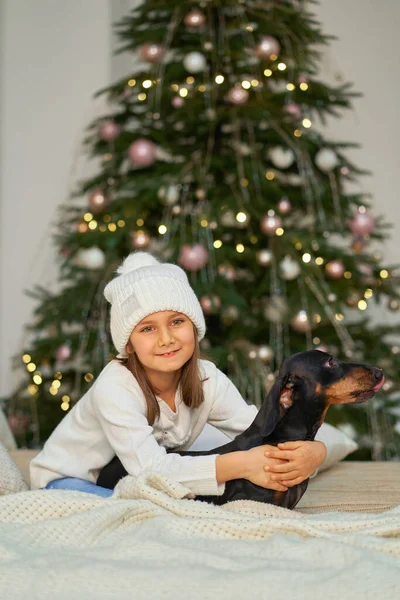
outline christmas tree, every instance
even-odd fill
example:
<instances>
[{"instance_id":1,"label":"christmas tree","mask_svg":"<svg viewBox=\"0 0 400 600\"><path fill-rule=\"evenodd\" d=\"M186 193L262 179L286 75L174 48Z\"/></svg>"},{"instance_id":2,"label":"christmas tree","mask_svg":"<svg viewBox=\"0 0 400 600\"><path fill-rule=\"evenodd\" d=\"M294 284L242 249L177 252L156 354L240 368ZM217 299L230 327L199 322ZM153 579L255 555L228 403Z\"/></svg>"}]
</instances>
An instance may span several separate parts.
<instances>
[{"instance_id":1,"label":"christmas tree","mask_svg":"<svg viewBox=\"0 0 400 600\"><path fill-rule=\"evenodd\" d=\"M303 349L321 348L343 359L384 367L387 380L380 395L366 406L339 406L329 412L328 421L346 430L361 444L356 459L397 459L400 455L398 391L399 348L389 337L399 329L383 325L373 327L368 318L369 305L383 301L396 311L399 307L398 274L394 266L382 265L376 244L388 233L383 218L373 215L367 195L350 193L349 185L365 173L346 158L346 150L354 144L329 141L324 135L325 118L350 107L355 94L349 84L328 86L319 79L319 50L330 41L302 0L168 0L147 0L116 25L122 52L132 52L132 73L98 93L107 95L109 113L89 125L85 139L86 152L99 162L96 175L77 183L74 195L61 209L55 238L60 260L60 277L57 292L37 285L30 293L38 300L29 343L21 352L25 375L8 404L8 416L21 444L40 445L87 388L114 353L108 330L108 309L102 290L123 258L131 251L144 249L164 260L176 261L186 270L207 318L208 331L201 350L229 375L249 402L260 404L284 357Z\"/></svg>"}]
</instances>

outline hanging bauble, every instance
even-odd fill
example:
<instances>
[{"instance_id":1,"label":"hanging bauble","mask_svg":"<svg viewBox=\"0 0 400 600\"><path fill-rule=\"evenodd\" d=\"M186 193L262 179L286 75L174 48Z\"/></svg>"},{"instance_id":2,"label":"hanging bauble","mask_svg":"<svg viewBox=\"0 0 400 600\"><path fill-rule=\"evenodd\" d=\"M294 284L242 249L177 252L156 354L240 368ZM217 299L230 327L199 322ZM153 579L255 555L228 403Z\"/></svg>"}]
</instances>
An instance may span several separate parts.
<instances>
[{"instance_id":1,"label":"hanging bauble","mask_svg":"<svg viewBox=\"0 0 400 600\"><path fill-rule=\"evenodd\" d=\"M262 219L260 225L261 231L265 234L270 236L275 234L277 229L280 228L282 223L280 217L276 215L265 215Z\"/></svg>"},{"instance_id":2,"label":"hanging bauble","mask_svg":"<svg viewBox=\"0 0 400 600\"><path fill-rule=\"evenodd\" d=\"M345 267L342 262L343 261L337 260L332 260L325 265L325 270L328 277L332 279L340 279L343 275L345 271Z\"/></svg>"},{"instance_id":3,"label":"hanging bauble","mask_svg":"<svg viewBox=\"0 0 400 600\"><path fill-rule=\"evenodd\" d=\"M240 313L238 308L237 307L232 305L227 307L222 310L222 318L225 324L228 325L232 324L232 323L238 319Z\"/></svg>"},{"instance_id":4,"label":"hanging bauble","mask_svg":"<svg viewBox=\"0 0 400 600\"><path fill-rule=\"evenodd\" d=\"M349 228L351 232L354 236L359 237L373 233L376 225L374 217L370 213L364 212L356 212L352 220L348 224Z\"/></svg>"},{"instance_id":5,"label":"hanging bauble","mask_svg":"<svg viewBox=\"0 0 400 600\"><path fill-rule=\"evenodd\" d=\"M179 256L178 261L184 268L190 271L198 271L206 265L208 261L208 253L205 247L201 244L196 244L192 246L187 244L181 247Z\"/></svg>"},{"instance_id":6,"label":"hanging bauble","mask_svg":"<svg viewBox=\"0 0 400 600\"><path fill-rule=\"evenodd\" d=\"M295 159L294 153L291 149L278 146L279 147L272 148L268 153L269 156L273 164L278 168L282 169L286 169L290 167L293 163Z\"/></svg>"},{"instance_id":7,"label":"hanging bauble","mask_svg":"<svg viewBox=\"0 0 400 600\"><path fill-rule=\"evenodd\" d=\"M184 22L187 27L194 29L198 29L203 27L206 21L204 13L199 10L195 9L186 14L184 18Z\"/></svg>"},{"instance_id":8,"label":"hanging bauble","mask_svg":"<svg viewBox=\"0 0 400 600\"><path fill-rule=\"evenodd\" d=\"M264 315L267 320L274 323L282 323L285 319L288 309L287 303L284 297L277 295L273 295L268 301L265 307L264 311Z\"/></svg>"},{"instance_id":9,"label":"hanging bauble","mask_svg":"<svg viewBox=\"0 0 400 600\"><path fill-rule=\"evenodd\" d=\"M113 140L118 136L120 131L120 127L112 120L103 120L99 125L99 136L105 141L109 142Z\"/></svg>"},{"instance_id":10,"label":"hanging bauble","mask_svg":"<svg viewBox=\"0 0 400 600\"><path fill-rule=\"evenodd\" d=\"M311 330L311 326L306 311L301 310L291 319L290 324L294 330L300 333L305 333Z\"/></svg>"},{"instance_id":11,"label":"hanging bauble","mask_svg":"<svg viewBox=\"0 0 400 600\"><path fill-rule=\"evenodd\" d=\"M204 296L200 298L200 304L205 315L211 315L217 313L221 306L221 301L219 297L215 295L209 296Z\"/></svg>"},{"instance_id":12,"label":"hanging bauble","mask_svg":"<svg viewBox=\"0 0 400 600\"><path fill-rule=\"evenodd\" d=\"M183 65L186 70L191 73L198 73L204 71L207 63L206 59L204 55L198 52L194 51L189 53L184 57L183 61Z\"/></svg>"},{"instance_id":13,"label":"hanging bauble","mask_svg":"<svg viewBox=\"0 0 400 600\"><path fill-rule=\"evenodd\" d=\"M131 235L132 241L132 245L134 249L143 249L148 247L150 243L151 239L148 233L142 230L134 231Z\"/></svg>"},{"instance_id":14,"label":"hanging bauble","mask_svg":"<svg viewBox=\"0 0 400 600\"><path fill-rule=\"evenodd\" d=\"M297 119L300 118L302 113L301 108L299 105L293 102L288 102L284 107L285 112L290 115Z\"/></svg>"},{"instance_id":15,"label":"hanging bauble","mask_svg":"<svg viewBox=\"0 0 400 600\"><path fill-rule=\"evenodd\" d=\"M129 146L129 156L132 162L137 166L142 167L146 167L150 166L154 163L156 155L156 147L151 141L144 138L139 138Z\"/></svg>"},{"instance_id":16,"label":"hanging bauble","mask_svg":"<svg viewBox=\"0 0 400 600\"><path fill-rule=\"evenodd\" d=\"M172 184L166 187L162 186L158 192L158 196L161 201L164 205L171 206L175 205L179 200L181 187L177 185Z\"/></svg>"},{"instance_id":17,"label":"hanging bauble","mask_svg":"<svg viewBox=\"0 0 400 600\"><path fill-rule=\"evenodd\" d=\"M273 254L270 250L266 249L261 249L263 250L258 251L256 255L256 259L258 263L262 266L269 266L272 264L273 260Z\"/></svg>"},{"instance_id":18,"label":"hanging bauble","mask_svg":"<svg viewBox=\"0 0 400 600\"><path fill-rule=\"evenodd\" d=\"M234 212L229 210L224 212L223 212L220 218L220 222L223 226L228 227L234 227L236 224L236 220Z\"/></svg>"},{"instance_id":19,"label":"hanging bauble","mask_svg":"<svg viewBox=\"0 0 400 600\"><path fill-rule=\"evenodd\" d=\"M179 96L175 96L172 100L172 104L174 108L181 108L184 104L184 100L183 98Z\"/></svg>"},{"instance_id":20,"label":"hanging bauble","mask_svg":"<svg viewBox=\"0 0 400 600\"><path fill-rule=\"evenodd\" d=\"M147 43L140 47L139 51L141 58L147 62L154 63L160 63L164 55L164 49L162 45L157 43Z\"/></svg>"},{"instance_id":21,"label":"hanging bauble","mask_svg":"<svg viewBox=\"0 0 400 600\"><path fill-rule=\"evenodd\" d=\"M85 249L80 249L75 256L74 262L80 267L94 270L101 269L105 264L105 254L99 247L93 246Z\"/></svg>"},{"instance_id":22,"label":"hanging bauble","mask_svg":"<svg viewBox=\"0 0 400 600\"><path fill-rule=\"evenodd\" d=\"M95 188L89 192L88 203L89 208L92 213L95 214L101 213L109 205L110 201L109 199L100 188Z\"/></svg>"},{"instance_id":23,"label":"hanging bauble","mask_svg":"<svg viewBox=\"0 0 400 600\"><path fill-rule=\"evenodd\" d=\"M220 264L217 269L218 272L221 276L230 281L234 281L236 278L236 272L232 265L226 264Z\"/></svg>"},{"instance_id":24,"label":"hanging bauble","mask_svg":"<svg viewBox=\"0 0 400 600\"><path fill-rule=\"evenodd\" d=\"M315 163L319 170L323 171L324 173L328 173L337 167L339 163L339 159L336 153L332 149L326 148L321 148L317 153L315 157Z\"/></svg>"},{"instance_id":25,"label":"hanging bauble","mask_svg":"<svg viewBox=\"0 0 400 600\"><path fill-rule=\"evenodd\" d=\"M55 354L56 358L57 361L62 362L69 359L71 355L71 348L69 344L64 343L58 347Z\"/></svg>"},{"instance_id":26,"label":"hanging bauble","mask_svg":"<svg viewBox=\"0 0 400 600\"><path fill-rule=\"evenodd\" d=\"M277 39L271 36L263 36L259 42L256 47L256 55L260 58L266 60L275 60L279 55L281 49L279 43Z\"/></svg>"},{"instance_id":27,"label":"hanging bauble","mask_svg":"<svg viewBox=\"0 0 400 600\"><path fill-rule=\"evenodd\" d=\"M288 214L291 210L292 207L290 202L288 198L286 197L282 197L278 203L277 208L281 214Z\"/></svg>"},{"instance_id":28,"label":"hanging bauble","mask_svg":"<svg viewBox=\"0 0 400 600\"><path fill-rule=\"evenodd\" d=\"M293 280L298 277L301 271L301 268L297 260L293 260L290 256L286 256L282 261L279 266L280 273L283 279L288 280Z\"/></svg>"},{"instance_id":29,"label":"hanging bauble","mask_svg":"<svg viewBox=\"0 0 400 600\"><path fill-rule=\"evenodd\" d=\"M248 99L249 95L248 91L241 86L235 86L228 91L227 98L230 103L236 105L240 105L246 103Z\"/></svg>"},{"instance_id":30,"label":"hanging bauble","mask_svg":"<svg viewBox=\"0 0 400 600\"><path fill-rule=\"evenodd\" d=\"M398 299L392 298L389 302L388 306L391 311L396 312L398 311L400 307L400 303Z\"/></svg>"},{"instance_id":31,"label":"hanging bauble","mask_svg":"<svg viewBox=\"0 0 400 600\"><path fill-rule=\"evenodd\" d=\"M259 359L264 362L270 362L273 358L273 352L270 346L266 345L263 345L258 348L257 353Z\"/></svg>"}]
</instances>

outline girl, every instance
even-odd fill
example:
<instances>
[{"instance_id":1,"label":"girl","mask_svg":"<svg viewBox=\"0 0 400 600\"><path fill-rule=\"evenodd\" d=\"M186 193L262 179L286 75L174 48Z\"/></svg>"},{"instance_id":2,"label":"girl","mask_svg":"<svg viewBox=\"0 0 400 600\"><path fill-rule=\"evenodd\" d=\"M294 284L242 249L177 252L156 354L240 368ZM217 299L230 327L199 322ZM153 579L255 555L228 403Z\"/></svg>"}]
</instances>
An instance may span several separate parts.
<instances>
[{"instance_id":1,"label":"girl","mask_svg":"<svg viewBox=\"0 0 400 600\"><path fill-rule=\"evenodd\" d=\"M172 264L161 264L150 254L138 252L128 256L117 271L117 275L106 287L104 293L111 306L111 335L119 355L104 368L92 386L55 429L38 456L30 463L31 489L45 488L78 490L108 497L113 491L96 485L99 472L116 454L130 475L138 476L143 470L154 470L184 484L196 495L221 495L227 480L243 478L263 487L283 491L309 477L326 458L326 447L321 441L288 443L284 450L265 445L245 451L194 457L168 453L166 449L189 449L208 422L232 439L250 426L258 411L255 406L248 405L228 378L210 362L199 359L199 342L205 335L205 322L201 307L182 268Z\"/></svg>"}]
</instances>

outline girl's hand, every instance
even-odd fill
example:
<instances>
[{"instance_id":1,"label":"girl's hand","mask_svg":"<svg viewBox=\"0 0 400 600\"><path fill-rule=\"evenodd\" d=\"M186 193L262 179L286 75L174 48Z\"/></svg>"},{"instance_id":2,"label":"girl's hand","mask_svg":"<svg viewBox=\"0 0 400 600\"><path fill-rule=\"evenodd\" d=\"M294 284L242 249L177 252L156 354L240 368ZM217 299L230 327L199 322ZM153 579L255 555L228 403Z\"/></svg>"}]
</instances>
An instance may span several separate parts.
<instances>
[{"instance_id":1,"label":"girl's hand","mask_svg":"<svg viewBox=\"0 0 400 600\"><path fill-rule=\"evenodd\" d=\"M278 444L278 447L266 451L266 457L277 459L281 459L281 464L270 465L266 465L265 469L271 473L271 479L284 485L291 487L300 483L309 477L325 460L327 454L326 445L319 441L298 441Z\"/></svg>"},{"instance_id":2,"label":"girl's hand","mask_svg":"<svg viewBox=\"0 0 400 600\"><path fill-rule=\"evenodd\" d=\"M251 482L264 488L272 489L278 491L287 491L288 487L281 482L273 479L272 472L276 472L279 467L284 465L288 461L266 456L267 453L276 450L274 446L264 445L263 446L255 447L244 452L245 458L245 469L243 474L243 478L248 480Z\"/></svg>"}]
</instances>

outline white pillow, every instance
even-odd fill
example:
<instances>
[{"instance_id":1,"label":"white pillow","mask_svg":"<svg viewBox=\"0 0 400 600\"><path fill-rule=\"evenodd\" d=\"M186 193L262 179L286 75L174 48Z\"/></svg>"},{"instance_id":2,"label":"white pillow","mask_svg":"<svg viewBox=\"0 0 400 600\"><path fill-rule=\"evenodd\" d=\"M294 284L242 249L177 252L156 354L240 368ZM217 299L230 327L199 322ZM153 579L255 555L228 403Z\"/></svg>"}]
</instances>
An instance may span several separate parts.
<instances>
[{"instance_id":1,"label":"white pillow","mask_svg":"<svg viewBox=\"0 0 400 600\"><path fill-rule=\"evenodd\" d=\"M18 492L27 491L28 487L23 478L18 468L6 449L0 441L0 496Z\"/></svg>"},{"instance_id":2,"label":"white pillow","mask_svg":"<svg viewBox=\"0 0 400 600\"><path fill-rule=\"evenodd\" d=\"M313 474L312 477L316 475L316 474L329 468L350 454L358 449L358 444L343 432L336 428L324 422L316 434L315 440L323 442L327 449L327 456L324 462Z\"/></svg>"},{"instance_id":3,"label":"white pillow","mask_svg":"<svg viewBox=\"0 0 400 600\"><path fill-rule=\"evenodd\" d=\"M17 446L12 432L10 428L7 420L3 412L0 407L0 442L4 445L6 449L11 450L15 450Z\"/></svg>"}]
</instances>

